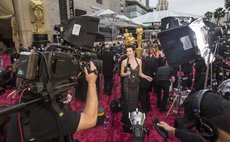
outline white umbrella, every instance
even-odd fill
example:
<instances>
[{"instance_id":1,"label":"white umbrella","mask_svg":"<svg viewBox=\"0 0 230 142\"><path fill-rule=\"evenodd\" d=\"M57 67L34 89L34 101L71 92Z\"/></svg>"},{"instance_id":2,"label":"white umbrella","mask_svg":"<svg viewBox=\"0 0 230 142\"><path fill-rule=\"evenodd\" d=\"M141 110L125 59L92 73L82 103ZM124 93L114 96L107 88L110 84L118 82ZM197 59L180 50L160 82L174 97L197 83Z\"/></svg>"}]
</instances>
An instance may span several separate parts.
<instances>
[{"instance_id":1,"label":"white umbrella","mask_svg":"<svg viewBox=\"0 0 230 142\"><path fill-rule=\"evenodd\" d=\"M137 17L131 20L134 22L139 23L140 23L144 24L149 23L161 22L161 19L167 17L171 16L180 17L192 17L196 18L201 17L201 16L193 14L192 14L181 12L169 10L164 10L166 11L158 11L150 12L141 16Z\"/></svg>"}]
</instances>

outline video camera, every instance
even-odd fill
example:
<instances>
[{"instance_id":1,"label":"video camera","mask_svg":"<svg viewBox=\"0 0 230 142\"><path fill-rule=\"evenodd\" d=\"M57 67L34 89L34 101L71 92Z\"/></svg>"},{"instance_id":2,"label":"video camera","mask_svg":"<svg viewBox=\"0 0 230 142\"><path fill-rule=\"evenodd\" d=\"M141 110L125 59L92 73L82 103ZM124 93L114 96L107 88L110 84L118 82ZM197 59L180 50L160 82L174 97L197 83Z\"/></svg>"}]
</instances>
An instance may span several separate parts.
<instances>
[{"instance_id":1,"label":"video camera","mask_svg":"<svg viewBox=\"0 0 230 142\"><path fill-rule=\"evenodd\" d=\"M96 54L91 50L95 39L98 27L99 19L94 17L82 16L78 17L64 21L58 27L64 28L60 31L59 31L65 43L64 45L55 44L51 44L42 51L36 50L29 52L21 52L20 55L18 66L17 78L22 81L18 87L18 90L25 90L30 93L25 93L22 98L22 103L20 103L0 112L0 117L10 113L15 112L21 109L26 106L42 101L47 103L51 103L53 108L60 118L64 114L63 107L71 101L71 96L69 96L69 92L73 87L77 85L79 76L82 72L85 66L90 72L90 61L93 62L97 69L96 74L100 73L102 69L102 61L96 59ZM38 49L40 48L36 47Z\"/></svg>"}]
</instances>

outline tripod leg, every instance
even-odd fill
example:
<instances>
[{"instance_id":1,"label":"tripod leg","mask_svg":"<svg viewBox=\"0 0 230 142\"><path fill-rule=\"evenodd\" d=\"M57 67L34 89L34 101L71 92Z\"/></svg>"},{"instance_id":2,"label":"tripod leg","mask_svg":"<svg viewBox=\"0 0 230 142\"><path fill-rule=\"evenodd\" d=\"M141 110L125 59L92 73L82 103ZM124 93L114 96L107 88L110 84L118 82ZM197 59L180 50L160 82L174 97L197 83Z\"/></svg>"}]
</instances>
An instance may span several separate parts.
<instances>
[{"instance_id":1,"label":"tripod leg","mask_svg":"<svg viewBox=\"0 0 230 142\"><path fill-rule=\"evenodd\" d=\"M170 113L174 105L175 104L178 97L177 94L173 100L173 102L170 107L165 117L164 122L166 120Z\"/></svg>"}]
</instances>

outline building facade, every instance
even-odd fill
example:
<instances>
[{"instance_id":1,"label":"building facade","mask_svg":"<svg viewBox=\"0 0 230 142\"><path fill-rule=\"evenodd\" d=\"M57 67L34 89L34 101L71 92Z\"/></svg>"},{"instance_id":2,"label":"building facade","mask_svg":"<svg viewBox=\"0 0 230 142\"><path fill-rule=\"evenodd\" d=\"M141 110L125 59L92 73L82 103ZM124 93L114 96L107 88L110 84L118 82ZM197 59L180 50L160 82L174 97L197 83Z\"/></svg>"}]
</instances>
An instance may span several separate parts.
<instances>
[{"instance_id":1,"label":"building facade","mask_svg":"<svg viewBox=\"0 0 230 142\"><path fill-rule=\"evenodd\" d=\"M168 10L168 4L169 6L168 0L158 0L157 7L156 5L156 10L159 11Z\"/></svg>"},{"instance_id":2,"label":"building facade","mask_svg":"<svg viewBox=\"0 0 230 142\"><path fill-rule=\"evenodd\" d=\"M126 0L125 11L125 15L130 18L134 18L145 14L147 13L148 9L147 5L146 0Z\"/></svg>"},{"instance_id":3,"label":"building facade","mask_svg":"<svg viewBox=\"0 0 230 142\"><path fill-rule=\"evenodd\" d=\"M128 17L133 18L142 15L146 13L148 8L148 0L38 0L43 2L43 16L42 27L48 35L49 42L54 42L54 36L58 33L54 29L55 24L59 24L62 20L70 18L77 15L78 12L87 14L89 15L94 12L103 9L110 9L120 14L124 14ZM13 4L15 12L15 16L17 23L17 27L19 35L19 42L25 47L30 47L33 40L33 32L35 28L34 20L35 21L34 13L31 6L31 0L13 0ZM76 12L76 10L80 10L78 11ZM9 28L11 28L10 26L9 24Z\"/></svg>"},{"instance_id":4,"label":"building facade","mask_svg":"<svg viewBox=\"0 0 230 142\"><path fill-rule=\"evenodd\" d=\"M121 4L123 0L74 0L74 8L77 9L83 10L86 11L86 14L91 14L102 9L110 9L118 13L120 13L120 10Z\"/></svg>"},{"instance_id":5,"label":"building facade","mask_svg":"<svg viewBox=\"0 0 230 142\"><path fill-rule=\"evenodd\" d=\"M20 42L24 47L30 47L33 40L32 35L33 35L33 31L35 27L34 22L35 18L33 14L33 11L31 7L30 0L13 0L14 7L16 16L17 23L19 32ZM60 24L60 15L59 4L59 0L42 0L43 4L43 28L46 32L48 35L49 40L52 42L53 40L53 36L56 32L53 29L55 24Z\"/></svg>"}]
</instances>

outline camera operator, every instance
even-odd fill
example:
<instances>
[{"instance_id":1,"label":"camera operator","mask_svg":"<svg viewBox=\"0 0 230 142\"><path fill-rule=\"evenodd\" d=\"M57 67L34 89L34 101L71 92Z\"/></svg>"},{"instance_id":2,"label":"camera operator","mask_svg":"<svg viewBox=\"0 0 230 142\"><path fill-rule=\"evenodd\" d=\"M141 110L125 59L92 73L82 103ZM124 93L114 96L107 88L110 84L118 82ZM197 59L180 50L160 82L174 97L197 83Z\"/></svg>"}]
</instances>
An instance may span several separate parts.
<instances>
[{"instance_id":1,"label":"camera operator","mask_svg":"<svg viewBox=\"0 0 230 142\"><path fill-rule=\"evenodd\" d=\"M230 102L226 100L213 91L205 89L195 92L195 94L190 94L184 103L184 110L185 116L191 123L195 124L197 130L198 130L200 138L205 142L207 141L214 142L226 142L230 141ZM164 122L159 122L158 126L162 127L167 131L175 134L175 136L182 140L182 139L186 141L187 142L189 142L189 140L196 141L201 141L193 134L182 130L174 129L176 128L170 126Z\"/></svg>"},{"instance_id":2,"label":"camera operator","mask_svg":"<svg viewBox=\"0 0 230 142\"><path fill-rule=\"evenodd\" d=\"M32 137L37 142L57 142L61 141L66 142L65 136L69 136L74 133L78 131L90 128L96 126L98 107L98 100L96 92L96 82L95 84L97 78L96 69L95 65L90 61L90 73L85 67L84 71L86 79L88 83L87 97L86 104L84 109L81 113L79 112L74 112L71 110L66 110L66 108L62 117L57 116L57 114L50 105L52 104L46 105L39 105L35 107L29 108L29 122L30 124L26 132L25 126L23 129L24 139L27 132L27 136L31 140ZM20 142L24 141L20 132L22 128L16 127L18 126L17 115L13 114L11 117L10 127L8 133L7 142ZM22 125L25 123L19 121ZM25 141L29 141L26 138ZM32 136L28 136L28 134L31 135ZM21 136L21 141L20 139Z\"/></svg>"}]
</instances>

